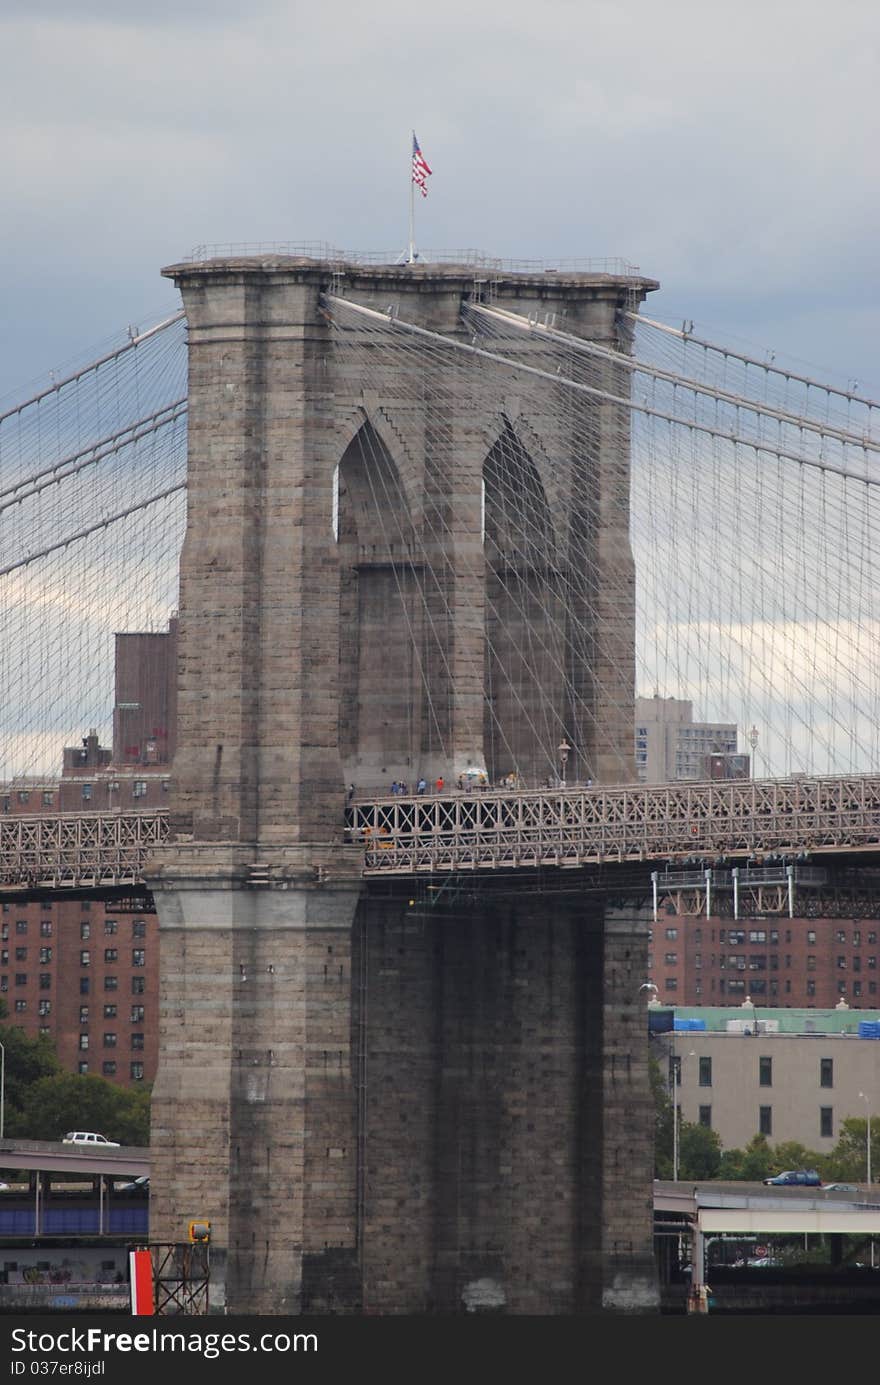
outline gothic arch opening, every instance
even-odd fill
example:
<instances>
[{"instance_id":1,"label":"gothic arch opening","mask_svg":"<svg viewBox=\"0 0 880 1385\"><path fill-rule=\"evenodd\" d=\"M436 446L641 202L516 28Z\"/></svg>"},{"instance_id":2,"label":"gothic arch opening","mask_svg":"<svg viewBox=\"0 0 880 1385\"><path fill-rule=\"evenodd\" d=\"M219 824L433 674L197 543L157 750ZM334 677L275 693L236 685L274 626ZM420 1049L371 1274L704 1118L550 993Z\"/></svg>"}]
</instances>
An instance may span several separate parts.
<instances>
[{"instance_id":1,"label":"gothic arch opening","mask_svg":"<svg viewBox=\"0 0 880 1385\"><path fill-rule=\"evenodd\" d=\"M339 747L347 782L365 790L386 790L391 779L412 779L416 771L421 735L422 705L421 651L423 636L422 568L417 555L412 520L396 464L374 427L367 420L348 446L338 466L335 487L334 521L340 569L340 682Z\"/></svg>"},{"instance_id":2,"label":"gothic arch opening","mask_svg":"<svg viewBox=\"0 0 880 1385\"><path fill-rule=\"evenodd\" d=\"M484 543L486 567L486 626L484 743L491 782L513 772L529 785L542 785L554 772L555 748L566 731L563 717L565 674L565 612L562 598L556 537L546 494L534 462L508 423L484 461Z\"/></svg>"}]
</instances>

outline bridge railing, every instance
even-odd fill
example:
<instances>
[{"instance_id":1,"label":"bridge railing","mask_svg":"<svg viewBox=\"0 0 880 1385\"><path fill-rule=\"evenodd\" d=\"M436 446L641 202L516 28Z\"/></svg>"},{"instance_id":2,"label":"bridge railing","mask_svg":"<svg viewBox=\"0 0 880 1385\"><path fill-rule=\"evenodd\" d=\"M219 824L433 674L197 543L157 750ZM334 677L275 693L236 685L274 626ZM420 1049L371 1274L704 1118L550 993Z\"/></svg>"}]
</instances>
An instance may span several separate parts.
<instances>
[{"instance_id":1,"label":"bridge railing","mask_svg":"<svg viewBox=\"0 0 880 1385\"><path fill-rule=\"evenodd\" d=\"M168 811L147 810L142 812L73 813L48 815L34 814L18 817L0 817L0 889L25 885L35 888L77 888L139 883L142 879L143 863L148 853L168 839Z\"/></svg>"},{"instance_id":2,"label":"bridge railing","mask_svg":"<svg viewBox=\"0 0 880 1385\"><path fill-rule=\"evenodd\" d=\"M870 849L880 844L880 775L770 781L734 781L539 791L513 794L499 791L443 796L391 797L351 804L347 811L347 836L365 847L365 874L412 873L445 869L575 866L591 863L697 858Z\"/></svg>"}]
</instances>

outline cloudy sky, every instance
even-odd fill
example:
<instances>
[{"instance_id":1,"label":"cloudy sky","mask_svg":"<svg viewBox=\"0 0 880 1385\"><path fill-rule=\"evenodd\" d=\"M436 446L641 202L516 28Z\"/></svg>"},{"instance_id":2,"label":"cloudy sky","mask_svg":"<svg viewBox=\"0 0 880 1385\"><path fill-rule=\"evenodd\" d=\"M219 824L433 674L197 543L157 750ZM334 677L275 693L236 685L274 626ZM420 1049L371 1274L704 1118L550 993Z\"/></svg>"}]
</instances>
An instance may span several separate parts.
<instances>
[{"instance_id":1,"label":"cloudy sky","mask_svg":"<svg viewBox=\"0 0 880 1385\"><path fill-rule=\"evenodd\" d=\"M841 384L854 377L876 394L880 377L876 358L880 10L874 0L740 0L736 7L703 0L448 0L434 7L388 0L370 6L353 0L150 0L3 0L0 17L3 322L0 346L0 399L26 395L29 385L126 326L176 306L175 290L158 272L202 243L324 241L347 250L397 251L407 244L410 131L415 127L433 175L417 209L417 240L423 248L473 247L507 259L622 256L662 283L649 311L673 323L690 317L706 335L788 360Z\"/></svg>"}]
</instances>

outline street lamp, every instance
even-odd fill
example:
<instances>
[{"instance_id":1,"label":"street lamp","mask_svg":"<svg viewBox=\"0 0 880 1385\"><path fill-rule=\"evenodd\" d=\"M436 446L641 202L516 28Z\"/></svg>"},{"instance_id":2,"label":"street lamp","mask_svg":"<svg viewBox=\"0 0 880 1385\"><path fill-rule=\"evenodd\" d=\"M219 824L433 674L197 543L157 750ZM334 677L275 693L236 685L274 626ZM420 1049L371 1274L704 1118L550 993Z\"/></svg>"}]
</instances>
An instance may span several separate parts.
<instances>
[{"instance_id":1,"label":"street lamp","mask_svg":"<svg viewBox=\"0 0 880 1385\"><path fill-rule=\"evenodd\" d=\"M859 1090L858 1096L866 1101L866 1170L868 1190L870 1190L872 1179L871 1144L871 1117L870 1104L868 1095Z\"/></svg>"},{"instance_id":2,"label":"street lamp","mask_svg":"<svg viewBox=\"0 0 880 1385\"><path fill-rule=\"evenodd\" d=\"M753 780L756 777L755 772L755 751L759 736L758 728L753 724L746 735L751 748L751 776Z\"/></svg>"},{"instance_id":3,"label":"street lamp","mask_svg":"<svg viewBox=\"0 0 880 1385\"><path fill-rule=\"evenodd\" d=\"M571 748L564 736L557 749L560 762L560 773L561 785L564 789L566 785L566 767L568 758Z\"/></svg>"}]
</instances>

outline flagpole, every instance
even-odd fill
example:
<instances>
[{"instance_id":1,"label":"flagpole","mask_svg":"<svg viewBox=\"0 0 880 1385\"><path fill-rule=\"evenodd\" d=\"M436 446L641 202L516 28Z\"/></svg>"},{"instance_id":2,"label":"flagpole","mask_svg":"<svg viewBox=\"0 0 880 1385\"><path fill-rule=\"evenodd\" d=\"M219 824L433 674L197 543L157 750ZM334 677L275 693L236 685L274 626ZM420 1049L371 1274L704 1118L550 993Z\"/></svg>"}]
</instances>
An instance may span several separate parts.
<instances>
[{"instance_id":1,"label":"flagpole","mask_svg":"<svg viewBox=\"0 0 880 1385\"><path fill-rule=\"evenodd\" d=\"M410 163L410 181L409 236L408 263L412 264L415 260L414 231L414 197L415 183L412 175L413 171L413 161L411 152ZM415 146L415 133L413 129L411 133L412 139L411 151Z\"/></svg>"}]
</instances>

